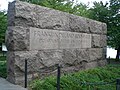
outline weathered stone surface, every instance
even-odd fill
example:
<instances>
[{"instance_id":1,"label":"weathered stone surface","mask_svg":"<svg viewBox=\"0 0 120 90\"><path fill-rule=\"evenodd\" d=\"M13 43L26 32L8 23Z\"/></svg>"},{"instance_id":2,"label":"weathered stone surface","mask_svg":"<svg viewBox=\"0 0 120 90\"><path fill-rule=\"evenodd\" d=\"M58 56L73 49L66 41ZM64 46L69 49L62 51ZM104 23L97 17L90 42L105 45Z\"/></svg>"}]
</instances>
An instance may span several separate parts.
<instances>
[{"instance_id":1,"label":"weathered stone surface","mask_svg":"<svg viewBox=\"0 0 120 90\"><path fill-rule=\"evenodd\" d=\"M87 21L89 26L89 29L91 33L102 34L103 34L103 30L102 25L104 25L100 22L88 19Z\"/></svg>"},{"instance_id":2,"label":"weathered stone surface","mask_svg":"<svg viewBox=\"0 0 120 90\"><path fill-rule=\"evenodd\" d=\"M8 16L10 17L8 21L8 25L11 26L21 26L28 27L30 26L39 28L44 29L49 29L67 31L78 32L93 33L106 34L107 30L106 32L106 24L96 21L90 20L92 19L84 18L79 16L73 15L71 15L67 13L56 10L50 9L51 8L42 7L37 5L31 4L24 2L16 1L14 2L9 5L9 9ZM22 23L23 22L25 23Z\"/></svg>"},{"instance_id":3,"label":"weathered stone surface","mask_svg":"<svg viewBox=\"0 0 120 90\"><path fill-rule=\"evenodd\" d=\"M89 49L90 62L91 61L98 60L102 60L102 56L103 50L102 48L93 48Z\"/></svg>"},{"instance_id":4,"label":"weathered stone surface","mask_svg":"<svg viewBox=\"0 0 120 90\"><path fill-rule=\"evenodd\" d=\"M98 66L105 66L107 63L106 58L102 60L99 60L98 62Z\"/></svg>"},{"instance_id":5,"label":"weathered stone surface","mask_svg":"<svg viewBox=\"0 0 120 90\"><path fill-rule=\"evenodd\" d=\"M29 48L29 28L18 26L15 27L11 26L13 27L8 27L7 33L6 36L6 41L7 49L11 51L12 50L28 50Z\"/></svg>"},{"instance_id":6,"label":"weathered stone surface","mask_svg":"<svg viewBox=\"0 0 120 90\"><path fill-rule=\"evenodd\" d=\"M51 9L44 7L23 2L16 0L18 1L15 1L9 5L8 16L8 29L6 33L6 43L8 51L7 60L7 68L8 76L7 78L10 82L19 84L24 85L24 76L25 68L24 64L26 59L28 63L28 77L29 81L37 77L35 75L40 78L45 78L43 77L51 75L56 75L57 70L57 66L59 63L62 67L61 72L64 73L74 72L79 70L91 68L99 66L104 66L106 63L105 59L106 57L106 35L107 29L106 24L100 22L85 18L73 15L71 15L67 13L56 10Z\"/></svg>"},{"instance_id":7,"label":"weathered stone surface","mask_svg":"<svg viewBox=\"0 0 120 90\"><path fill-rule=\"evenodd\" d=\"M89 54L89 50L87 49L78 49L76 50L77 60L80 61L76 63L81 63L82 61L87 62L89 62L90 59Z\"/></svg>"},{"instance_id":8,"label":"weathered stone surface","mask_svg":"<svg viewBox=\"0 0 120 90\"><path fill-rule=\"evenodd\" d=\"M63 53L62 59L63 57L62 61L63 59L62 64L65 65L71 66L76 64L77 62L76 63L77 59L76 54L76 49L69 49L65 50L64 48Z\"/></svg>"},{"instance_id":9,"label":"weathered stone surface","mask_svg":"<svg viewBox=\"0 0 120 90\"><path fill-rule=\"evenodd\" d=\"M10 17L6 19L8 19L8 26L14 26L15 18L15 2L11 2L13 3L9 3L8 8L9 6L8 11L7 17Z\"/></svg>"},{"instance_id":10,"label":"weathered stone surface","mask_svg":"<svg viewBox=\"0 0 120 90\"><path fill-rule=\"evenodd\" d=\"M46 29L32 28L31 26L30 31L30 50L34 50L49 49L68 49L72 48L70 49L74 48L72 49L77 48L91 48L91 34L82 33L78 33L66 31L62 31L54 30Z\"/></svg>"},{"instance_id":11,"label":"weathered stone surface","mask_svg":"<svg viewBox=\"0 0 120 90\"><path fill-rule=\"evenodd\" d=\"M101 33L106 35L107 33L107 27L106 23L102 23L102 32L104 33Z\"/></svg>"},{"instance_id":12,"label":"weathered stone surface","mask_svg":"<svg viewBox=\"0 0 120 90\"><path fill-rule=\"evenodd\" d=\"M14 71L15 71L14 64L15 63L14 56L14 52L7 52L7 80L10 82L15 84L15 80Z\"/></svg>"},{"instance_id":13,"label":"weathered stone surface","mask_svg":"<svg viewBox=\"0 0 120 90\"><path fill-rule=\"evenodd\" d=\"M100 38L100 47L106 47L107 45L107 39L106 35L101 35Z\"/></svg>"},{"instance_id":14,"label":"weathered stone surface","mask_svg":"<svg viewBox=\"0 0 120 90\"><path fill-rule=\"evenodd\" d=\"M100 42L101 38L100 35L94 34L92 36L92 48L96 48L100 47Z\"/></svg>"},{"instance_id":15,"label":"weathered stone surface","mask_svg":"<svg viewBox=\"0 0 120 90\"><path fill-rule=\"evenodd\" d=\"M101 66L105 66L107 64L106 60L98 60L100 61L95 61L88 63L85 65L85 69L93 68Z\"/></svg>"},{"instance_id":16,"label":"weathered stone surface","mask_svg":"<svg viewBox=\"0 0 120 90\"><path fill-rule=\"evenodd\" d=\"M85 69L93 68L98 67L98 62L95 61L93 62L88 63L85 65Z\"/></svg>"},{"instance_id":17,"label":"weathered stone surface","mask_svg":"<svg viewBox=\"0 0 120 90\"><path fill-rule=\"evenodd\" d=\"M107 45L107 41L106 41L107 39L106 35L104 35L92 34L92 48L100 48L108 46Z\"/></svg>"},{"instance_id":18,"label":"weathered stone surface","mask_svg":"<svg viewBox=\"0 0 120 90\"><path fill-rule=\"evenodd\" d=\"M86 22L86 18L81 17L79 16L71 15L69 16L70 20L69 18L69 24L71 31L78 32L85 32L90 33L88 26L89 27L87 20Z\"/></svg>"},{"instance_id":19,"label":"weathered stone surface","mask_svg":"<svg viewBox=\"0 0 120 90\"><path fill-rule=\"evenodd\" d=\"M15 9L14 7L15 11L14 13L15 15L15 19L14 17L15 21L14 22L9 24L10 25L25 26L32 26L40 28L51 29L69 30L69 20L68 15L70 14L65 13L55 10L49 8L43 7L37 5L29 4L25 2L16 1L15 3L14 1ZM11 12L9 12L10 14L11 16ZM23 22L25 23L22 23Z\"/></svg>"}]
</instances>

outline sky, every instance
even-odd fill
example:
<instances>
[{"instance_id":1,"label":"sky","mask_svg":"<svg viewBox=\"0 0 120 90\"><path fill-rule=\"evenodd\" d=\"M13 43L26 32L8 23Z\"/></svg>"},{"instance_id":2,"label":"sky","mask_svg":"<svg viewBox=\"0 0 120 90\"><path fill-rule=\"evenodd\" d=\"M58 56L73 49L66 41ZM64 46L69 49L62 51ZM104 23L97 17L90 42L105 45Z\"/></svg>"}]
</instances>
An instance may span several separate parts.
<instances>
[{"instance_id":1,"label":"sky","mask_svg":"<svg viewBox=\"0 0 120 90\"><path fill-rule=\"evenodd\" d=\"M0 0L0 10L7 10L8 6L8 2L12 2L14 0Z\"/></svg>"},{"instance_id":2,"label":"sky","mask_svg":"<svg viewBox=\"0 0 120 90\"><path fill-rule=\"evenodd\" d=\"M8 2L12 2L14 0L0 0L0 10L7 10L8 6ZM116 57L116 55L117 51L111 48L107 48L107 57L111 56L109 57L114 58ZM97 2L102 1L100 0L75 0L75 2L81 2L87 4L89 3L90 6L92 6L92 2L96 1ZM110 1L108 0L102 0L103 2L104 3Z\"/></svg>"}]
</instances>

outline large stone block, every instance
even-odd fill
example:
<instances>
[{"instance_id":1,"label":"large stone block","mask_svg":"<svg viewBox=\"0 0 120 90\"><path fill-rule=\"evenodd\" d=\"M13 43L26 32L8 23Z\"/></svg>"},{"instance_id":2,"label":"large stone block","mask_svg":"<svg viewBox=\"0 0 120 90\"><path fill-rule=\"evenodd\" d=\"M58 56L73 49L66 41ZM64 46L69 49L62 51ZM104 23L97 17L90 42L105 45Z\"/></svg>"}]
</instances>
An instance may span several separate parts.
<instances>
[{"instance_id":1,"label":"large stone block","mask_svg":"<svg viewBox=\"0 0 120 90\"><path fill-rule=\"evenodd\" d=\"M62 61L63 59L62 63L63 65L74 66L77 62L76 63L77 59L76 54L76 49L65 49L64 48L63 53L62 59L63 57Z\"/></svg>"},{"instance_id":2,"label":"large stone block","mask_svg":"<svg viewBox=\"0 0 120 90\"><path fill-rule=\"evenodd\" d=\"M106 35L93 34L92 35L92 48L103 48L107 46L107 39Z\"/></svg>"},{"instance_id":3,"label":"large stone block","mask_svg":"<svg viewBox=\"0 0 120 90\"><path fill-rule=\"evenodd\" d=\"M20 26L15 26L17 27L10 26L12 27L8 27L8 29L6 33L6 41L7 49L11 51L12 49L12 51L17 50L28 50L29 48L29 28L24 27Z\"/></svg>"},{"instance_id":4,"label":"large stone block","mask_svg":"<svg viewBox=\"0 0 120 90\"><path fill-rule=\"evenodd\" d=\"M21 84L23 87L24 83L25 61L26 59L28 63L28 81L33 79L34 77L35 79L35 73L39 78L43 78L50 75L55 75L57 71L57 65L59 64L62 66L61 73L66 73L73 72L81 70L95 67L100 66L104 66L106 63L105 59L106 57L106 35L107 29L106 24L86 18L80 17L81 16L72 15L67 13L36 5L23 2L17 0L9 4L8 15L8 29L6 33L6 43L8 51L7 58L7 69L8 75L7 79L11 82L17 84Z\"/></svg>"},{"instance_id":5,"label":"large stone block","mask_svg":"<svg viewBox=\"0 0 120 90\"><path fill-rule=\"evenodd\" d=\"M89 29L90 33L99 34L106 34L107 33L107 29L105 24L100 22L89 19L87 19Z\"/></svg>"},{"instance_id":6,"label":"large stone block","mask_svg":"<svg viewBox=\"0 0 120 90\"><path fill-rule=\"evenodd\" d=\"M90 33L89 28L88 22L87 22L86 18L78 16L73 15L69 15L70 20L69 18L69 24L71 31L76 32L83 32Z\"/></svg>"},{"instance_id":7,"label":"large stone block","mask_svg":"<svg viewBox=\"0 0 120 90\"><path fill-rule=\"evenodd\" d=\"M101 47L105 48L107 45L107 36L105 35L101 35L100 38L100 47Z\"/></svg>"},{"instance_id":8,"label":"large stone block","mask_svg":"<svg viewBox=\"0 0 120 90\"><path fill-rule=\"evenodd\" d=\"M93 61L85 64L85 69L93 68L98 67L104 66L108 63L107 62L106 60L99 60L97 61Z\"/></svg>"},{"instance_id":9,"label":"large stone block","mask_svg":"<svg viewBox=\"0 0 120 90\"><path fill-rule=\"evenodd\" d=\"M34 50L49 49L68 49L72 48L70 49L79 48L91 48L91 34L83 33L79 33L67 31L60 31L56 30L46 29L32 28L31 26L30 31L30 50Z\"/></svg>"},{"instance_id":10,"label":"large stone block","mask_svg":"<svg viewBox=\"0 0 120 90\"><path fill-rule=\"evenodd\" d=\"M90 20L92 19L84 18L79 16L73 15L71 15L67 13L56 10L55 10L48 8L32 4L27 3L25 2L15 1L9 5L9 8L8 15L10 18L8 20L8 25L11 26L21 26L28 27L30 26L39 28L44 29L55 29L65 31L80 32L91 33L106 34L107 31L106 24L96 21Z\"/></svg>"},{"instance_id":11,"label":"large stone block","mask_svg":"<svg viewBox=\"0 0 120 90\"><path fill-rule=\"evenodd\" d=\"M87 62L89 62L90 59L89 54L89 50L87 49L77 49L76 52L78 63Z\"/></svg>"},{"instance_id":12,"label":"large stone block","mask_svg":"<svg viewBox=\"0 0 120 90\"><path fill-rule=\"evenodd\" d=\"M93 34L92 37L92 48L99 48L100 46L100 39L101 41L100 35L96 34Z\"/></svg>"},{"instance_id":13,"label":"large stone block","mask_svg":"<svg viewBox=\"0 0 120 90\"><path fill-rule=\"evenodd\" d=\"M14 70L15 72L14 62L15 64L14 56L14 52L7 52L7 80L10 82L15 84L15 73Z\"/></svg>"},{"instance_id":14,"label":"large stone block","mask_svg":"<svg viewBox=\"0 0 120 90\"><path fill-rule=\"evenodd\" d=\"M30 50L34 50L49 49L68 49L72 48L70 49L81 48L91 48L91 34L83 33L79 33L67 31L62 31L47 29L42 29L30 27L14 26L16 27L10 26L12 27L8 27L8 30L6 36L6 43L8 50L13 51L18 50L16 51L28 50L26 51ZM8 38L9 37L11 38Z\"/></svg>"},{"instance_id":15,"label":"large stone block","mask_svg":"<svg viewBox=\"0 0 120 90\"><path fill-rule=\"evenodd\" d=\"M44 7L32 4L27 3L25 2L15 1L13 5L13 2L10 6L10 7L14 7L12 6L14 5L15 12L8 12L11 17L12 14L10 13L14 13L14 22L10 23L8 24L10 25L23 26L27 27L26 26L38 27L39 28L51 29L66 30L70 30L69 27L69 20L68 16L69 14L59 11ZM11 22L11 20L8 21ZM13 8L8 8L11 9Z\"/></svg>"},{"instance_id":16,"label":"large stone block","mask_svg":"<svg viewBox=\"0 0 120 90\"><path fill-rule=\"evenodd\" d=\"M91 61L97 60L95 61L99 60L102 60L103 55L102 52L103 54L103 49L101 48L93 48L89 49L90 62Z\"/></svg>"},{"instance_id":17,"label":"large stone block","mask_svg":"<svg viewBox=\"0 0 120 90\"><path fill-rule=\"evenodd\" d=\"M85 65L85 69L93 68L98 67L98 62L95 61L93 62L88 63Z\"/></svg>"}]
</instances>

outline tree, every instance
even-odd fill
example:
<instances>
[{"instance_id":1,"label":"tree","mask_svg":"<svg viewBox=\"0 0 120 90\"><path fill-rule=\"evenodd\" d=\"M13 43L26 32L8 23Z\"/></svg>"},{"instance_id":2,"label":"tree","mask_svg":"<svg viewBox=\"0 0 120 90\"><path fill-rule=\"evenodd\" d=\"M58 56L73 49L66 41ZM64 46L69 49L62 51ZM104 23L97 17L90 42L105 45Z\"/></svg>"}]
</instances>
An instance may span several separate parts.
<instances>
[{"instance_id":1,"label":"tree","mask_svg":"<svg viewBox=\"0 0 120 90\"><path fill-rule=\"evenodd\" d=\"M110 0L110 4L109 9L110 9L109 24L109 39L108 37L109 41L108 43L111 47L115 47L115 48L117 51L116 59L120 59L119 57L120 55L120 0Z\"/></svg>"},{"instance_id":2,"label":"tree","mask_svg":"<svg viewBox=\"0 0 120 90\"><path fill-rule=\"evenodd\" d=\"M91 9L90 7L91 15L90 13L90 18L93 19L103 22L107 24L108 32L107 31L108 41L108 46L115 48L116 48L117 52L116 59L119 59L120 47L120 0L110 0L109 5L108 3L104 4L103 4L102 0L101 2L94 2L94 5Z\"/></svg>"},{"instance_id":3,"label":"tree","mask_svg":"<svg viewBox=\"0 0 120 90\"><path fill-rule=\"evenodd\" d=\"M27 2L39 5L44 6L50 8L51 8L62 11L66 12L80 16L88 17L89 16L88 7L88 6L82 3L76 3L76 5L73 1L75 0L20 0L23 1L27 1Z\"/></svg>"},{"instance_id":4,"label":"tree","mask_svg":"<svg viewBox=\"0 0 120 90\"><path fill-rule=\"evenodd\" d=\"M27 1L27 2L39 5L44 6L50 8L57 9L58 10L67 12L71 10L73 5L73 2L69 0L20 0L23 1Z\"/></svg>"},{"instance_id":5,"label":"tree","mask_svg":"<svg viewBox=\"0 0 120 90\"><path fill-rule=\"evenodd\" d=\"M102 1L98 2L93 2L94 6L88 10L92 11L90 13L90 14L89 18L99 21L103 22L108 24L109 20L108 17L109 19L108 15L109 17L108 3L104 4L103 3Z\"/></svg>"},{"instance_id":6,"label":"tree","mask_svg":"<svg viewBox=\"0 0 120 90\"><path fill-rule=\"evenodd\" d=\"M7 28L7 17L4 11L0 11L0 47L2 44L3 43L5 42L5 32Z\"/></svg>"},{"instance_id":7,"label":"tree","mask_svg":"<svg viewBox=\"0 0 120 90\"><path fill-rule=\"evenodd\" d=\"M90 10L87 8L89 8L86 4L80 3L76 4L73 8L73 14L80 16L86 17L90 17Z\"/></svg>"}]
</instances>

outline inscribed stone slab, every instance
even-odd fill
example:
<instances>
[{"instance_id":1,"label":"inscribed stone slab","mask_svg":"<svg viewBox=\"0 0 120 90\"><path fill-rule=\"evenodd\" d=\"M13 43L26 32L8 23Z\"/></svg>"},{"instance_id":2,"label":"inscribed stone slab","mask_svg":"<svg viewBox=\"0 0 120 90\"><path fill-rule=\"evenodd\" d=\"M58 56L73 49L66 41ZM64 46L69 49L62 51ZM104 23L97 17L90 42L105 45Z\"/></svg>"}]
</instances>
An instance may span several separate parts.
<instances>
[{"instance_id":1,"label":"inscribed stone slab","mask_svg":"<svg viewBox=\"0 0 120 90\"><path fill-rule=\"evenodd\" d=\"M77 48L91 48L91 34L83 33L72 32L66 31L51 30L45 29L41 29L30 27L30 50L34 50L49 49L62 49Z\"/></svg>"}]
</instances>

